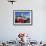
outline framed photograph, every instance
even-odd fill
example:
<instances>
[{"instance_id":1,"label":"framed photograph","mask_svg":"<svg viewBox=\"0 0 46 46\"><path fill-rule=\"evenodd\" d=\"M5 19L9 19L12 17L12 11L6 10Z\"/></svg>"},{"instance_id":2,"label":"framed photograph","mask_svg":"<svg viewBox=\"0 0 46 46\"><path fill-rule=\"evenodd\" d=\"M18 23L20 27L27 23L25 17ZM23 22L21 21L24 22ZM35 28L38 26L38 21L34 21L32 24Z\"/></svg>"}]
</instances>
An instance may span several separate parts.
<instances>
[{"instance_id":1,"label":"framed photograph","mask_svg":"<svg viewBox=\"0 0 46 46\"><path fill-rule=\"evenodd\" d=\"M20 24L19 25L27 24L31 24L32 26L32 10L13 10L13 24L18 24L16 25Z\"/></svg>"}]
</instances>

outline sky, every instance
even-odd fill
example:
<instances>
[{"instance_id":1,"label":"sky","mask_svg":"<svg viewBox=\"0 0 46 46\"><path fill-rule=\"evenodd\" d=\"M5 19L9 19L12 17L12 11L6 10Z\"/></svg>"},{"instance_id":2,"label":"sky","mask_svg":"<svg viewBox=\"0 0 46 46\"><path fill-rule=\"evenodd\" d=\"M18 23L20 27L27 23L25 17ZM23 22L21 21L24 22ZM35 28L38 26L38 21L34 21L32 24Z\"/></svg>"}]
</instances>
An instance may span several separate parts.
<instances>
[{"instance_id":1,"label":"sky","mask_svg":"<svg viewBox=\"0 0 46 46\"><path fill-rule=\"evenodd\" d=\"M19 15L23 16L24 14L24 17L29 18L30 18L30 12L16 12L15 15L17 16L21 16Z\"/></svg>"},{"instance_id":2,"label":"sky","mask_svg":"<svg viewBox=\"0 0 46 46\"><path fill-rule=\"evenodd\" d=\"M19 15L23 13L25 15L30 14L30 12L16 12L15 15L17 16L21 16Z\"/></svg>"}]
</instances>

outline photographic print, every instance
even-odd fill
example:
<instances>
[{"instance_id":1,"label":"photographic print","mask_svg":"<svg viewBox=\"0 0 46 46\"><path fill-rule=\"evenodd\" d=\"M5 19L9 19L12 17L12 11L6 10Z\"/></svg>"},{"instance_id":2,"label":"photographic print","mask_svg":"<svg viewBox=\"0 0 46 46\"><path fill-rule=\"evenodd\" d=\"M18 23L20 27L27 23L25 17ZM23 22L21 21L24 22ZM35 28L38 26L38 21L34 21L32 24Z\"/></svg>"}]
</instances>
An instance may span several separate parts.
<instances>
[{"instance_id":1,"label":"photographic print","mask_svg":"<svg viewBox=\"0 0 46 46\"><path fill-rule=\"evenodd\" d=\"M12 24L32 24L32 10L13 10L13 21L14 23Z\"/></svg>"}]
</instances>

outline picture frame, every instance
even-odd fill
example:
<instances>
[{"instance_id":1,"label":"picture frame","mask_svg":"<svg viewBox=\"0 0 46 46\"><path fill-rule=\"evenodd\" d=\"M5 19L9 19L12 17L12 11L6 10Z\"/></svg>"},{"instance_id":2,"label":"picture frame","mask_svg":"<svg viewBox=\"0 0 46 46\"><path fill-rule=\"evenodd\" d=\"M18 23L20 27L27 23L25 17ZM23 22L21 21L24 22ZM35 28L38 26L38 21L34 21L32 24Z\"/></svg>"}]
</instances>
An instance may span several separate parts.
<instances>
[{"instance_id":1,"label":"picture frame","mask_svg":"<svg viewBox=\"0 0 46 46\"><path fill-rule=\"evenodd\" d=\"M13 10L13 24L16 25L30 25L28 24L32 25L32 10Z\"/></svg>"}]
</instances>

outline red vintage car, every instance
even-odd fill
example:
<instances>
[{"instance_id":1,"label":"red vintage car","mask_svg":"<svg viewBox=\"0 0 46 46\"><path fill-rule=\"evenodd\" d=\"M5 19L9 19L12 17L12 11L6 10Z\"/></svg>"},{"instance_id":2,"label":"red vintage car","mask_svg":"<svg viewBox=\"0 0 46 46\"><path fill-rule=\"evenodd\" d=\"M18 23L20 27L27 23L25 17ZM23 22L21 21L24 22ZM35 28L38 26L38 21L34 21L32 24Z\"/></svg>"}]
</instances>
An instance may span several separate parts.
<instances>
[{"instance_id":1,"label":"red vintage car","mask_svg":"<svg viewBox=\"0 0 46 46\"><path fill-rule=\"evenodd\" d=\"M15 19L15 23L24 23L24 18L23 17L19 17Z\"/></svg>"}]
</instances>

